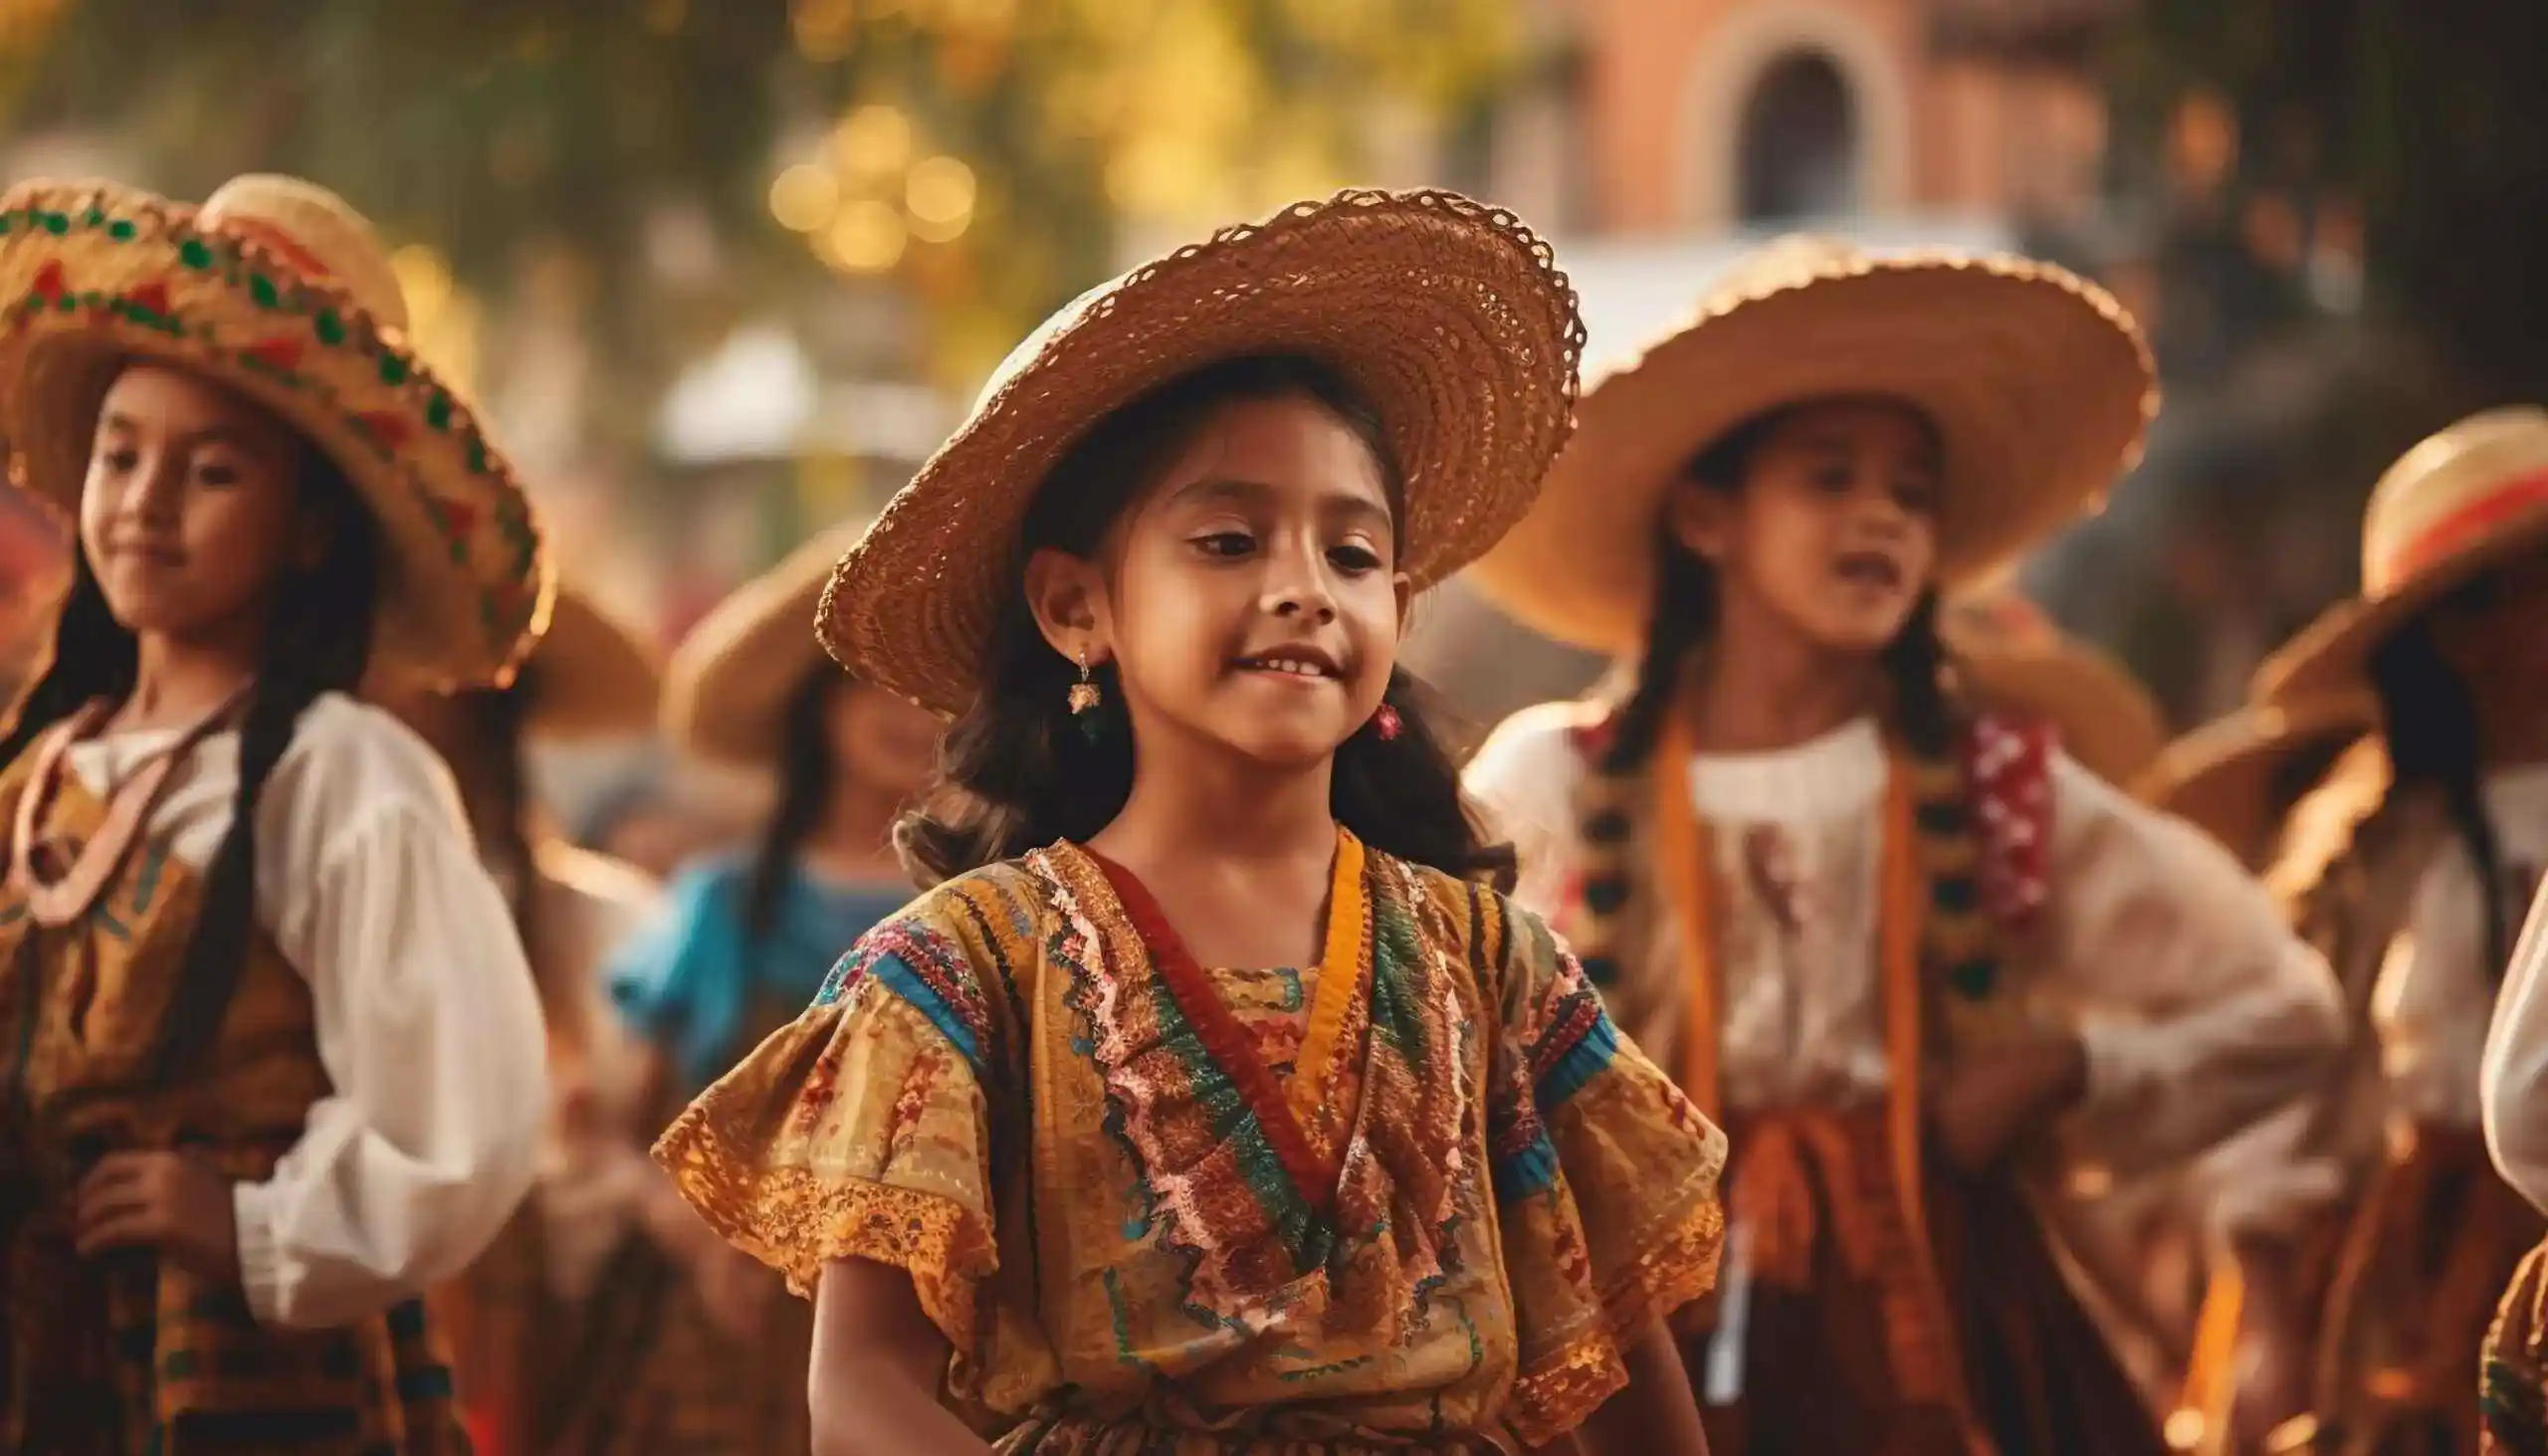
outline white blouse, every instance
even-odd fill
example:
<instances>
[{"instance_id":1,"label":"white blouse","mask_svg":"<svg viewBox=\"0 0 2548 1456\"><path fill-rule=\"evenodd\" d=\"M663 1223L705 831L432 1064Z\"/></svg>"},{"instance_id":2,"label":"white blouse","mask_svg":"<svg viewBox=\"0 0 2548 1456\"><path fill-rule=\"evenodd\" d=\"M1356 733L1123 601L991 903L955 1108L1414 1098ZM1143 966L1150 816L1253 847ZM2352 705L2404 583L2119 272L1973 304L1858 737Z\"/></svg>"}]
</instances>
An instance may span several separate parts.
<instances>
[{"instance_id":1,"label":"white blouse","mask_svg":"<svg viewBox=\"0 0 2548 1456\"><path fill-rule=\"evenodd\" d=\"M2038 1015L2076 1028L2086 1053L2089 1087L2073 1126L2074 1147L2122 1171L2177 1163L2215 1144L2293 1095L2343 1047L2345 1029L2336 984L2320 956L2289 934L2272 902L2228 854L2198 830L2144 806L2058 753L2052 761L2049 896L2038 923L2008 954ZM1887 1081L1877 930L1879 854L1887 758L1875 722L1863 719L1790 749L1739 755L1697 755L1689 773L1694 806L1713 839L1722 995L1720 1071L1732 1107L1867 1099ZM1522 857L1521 901L1543 912L1555 906L1578 858L1575 801L1585 767L1568 731L1583 710L1556 704L1515 716L1480 749L1466 783ZM1647 1046L1668 1064L1678 1048ZM1676 1035L1664 1024L1641 1042Z\"/></svg>"},{"instance_id":2,"label":"white blouse","mask_svg":"<svg viewBox=\"0 0 2548 1456\"><path fill-rule=\"evenodd\" d=\"M234 1198L243 1279L252 1311L266 1323L315 1329L358 1320L460 1272L483 1251L529 1190L546 1103L543 1021L506 901L476 857L450 774L423 741L386 713L335 694L312 704L259 800L257 919L313 990L318 1051L335 1091L311 1109L302 1136L265 1181L237 1185ZM237 733L209 737L177 772L148 829L199 872L228 828L237 782ZM74 747L67 762L93 792L107 793L171 739L173 729L110 734Z\"/></svg>"},{"instance_id":3,"label":"white blouse","mask_svg":"<svg viewBox=\"0 0 2548 1456\"><path fill-rule=\"evenodd\" d=\"M2491 1014L2491 1024L2485 1036L2477 1085L2483 1126L2495 1163L2507 1181L2533 1203L2548 1211L2548 882L2542 882L2532 902ZM2522 827L2523 838L2533 845L2532 865L2548 857L2538 851L2537 842L2548 838L2548 803L2534 803ZM2548 782L2548 769L2531 769L2524 779ZM2511 856L2509 826L2497 823Z\"/></svg>"}]
</instances>

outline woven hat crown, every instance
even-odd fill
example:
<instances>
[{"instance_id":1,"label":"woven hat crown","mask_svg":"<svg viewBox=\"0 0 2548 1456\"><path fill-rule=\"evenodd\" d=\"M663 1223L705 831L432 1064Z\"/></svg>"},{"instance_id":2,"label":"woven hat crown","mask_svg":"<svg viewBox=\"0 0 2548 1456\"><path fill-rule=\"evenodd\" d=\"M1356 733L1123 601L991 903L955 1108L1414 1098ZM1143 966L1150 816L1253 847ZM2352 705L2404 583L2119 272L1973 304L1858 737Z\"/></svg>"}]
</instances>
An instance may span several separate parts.
<instances>
[{"instance_id":1,"label":"woven hat crown","mask_svg":"<svg viewBox=\"0 0 2548 1456\"><path fill-rule=\"evenodd\" d=\"M404 332L409 322L406 301L388 253L370 223L333 191L306 179L272 174L247 174L225 183L196 210L197 226L256 241L313 282L327 283L345 292L376 323Z\"/></svg>"},{"instance_id":2,"label":"woven hat crown","mask_svg":"<svg viewBox=\"0 0 2548 1456\"><path fill-rule=\"evenodd\" d=\"M2384 595L2429 566L2442 533L2466 512L2485 512L2490 501L2509 488L2539 485L2548 472L2548 409L2525 405L2492 409L2466 418L2416 444L2377 482L2366 510L2362 547L2362 578L2367 594ZM2513 509L2520 504L2506 499L2500 504Z\"/></svg>"}]
</instances>

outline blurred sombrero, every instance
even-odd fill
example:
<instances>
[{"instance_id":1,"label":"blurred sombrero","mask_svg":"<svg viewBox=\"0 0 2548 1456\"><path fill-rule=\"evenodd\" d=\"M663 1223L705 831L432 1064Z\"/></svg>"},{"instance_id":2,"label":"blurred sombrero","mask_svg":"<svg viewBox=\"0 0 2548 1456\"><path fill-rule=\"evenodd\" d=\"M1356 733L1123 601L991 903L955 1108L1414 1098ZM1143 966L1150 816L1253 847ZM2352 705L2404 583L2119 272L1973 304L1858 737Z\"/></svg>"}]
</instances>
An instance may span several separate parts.
<instances>
[{"instance_id":1,"label":"blurred sombrero","mask_svg":"<svg viewBox=\"0 0 2548 1456\"><path fill-rule=\"evenodd\" d=\"M2462 584L2529 554L2548 552L2548 410L2526 405L2492 409L2459 421L2414 446L2379 479L2365 511L2360 594L2328 610L2258 668L2253 698L2288 705L2366 684L2371 659L2396 633Z\"/></svg>"},{"instance_id":2,"label":"blurred sombrero","mask_svg":"<svg viewBox=\"0 0 2548 1456\"><path fill-rule=\"evenodd\" d=\"M762 767L778 756L785 707L814 670L830 671L817 631L817 613L836 565L860 536L865 522L849 522L812 537L771 568L726 597L689 632L670 658L663 697L662 725L673 744L700 757L732 766Z\"/></svg>"},{"instance_id":3,"label":"blurred sombrero","mask_svg":"<svg viewBox=\"0 0 2548 1456\"><path fill-rule=\"evenodd\" d=\"M2011 588L1995 587L1950 598L1942 611L1939 630L1966 688L1980 703L2049 723L2067 753L2092 772L2118 785L2130 783L2157 758L2168 737L2164 718L2151 694L2125 667L2098 648L2060 631L2040 609Z\"/></svg>"},{"instance_id":4,"label":"blurred sombrero","mask_svg":"<svg viewBox=\"0 0 2548 1456\"><path fill-rule=\"evenodd\" d=\"M1528 515L1475 565L1472 578L1499 606L1548 637L1615 657L1635 651L1650 607L1657 523L1666 492L1700 450L1746 420L1783 405L1838 395L1900 399L1920 409L1938 426L1947 460L1938 517L1938 575L1949 584L1972 581L2094 504L2133 463L2159 399L2152 357L2136 323L2108 292L2056 266L2023 258L1935 253L1877 259L1834 240L1794 236L1746 256L1707 296L1693 318L1588 388L1577 409L1577 428Z\"/></svg>"},{"instance_id":5,"label":"blurred sombrero","mask_svg":"<svg viewBox=\"0 0 2548 1456\"><path fill-rule=\"evenodd\" d=\"M1183 375L1226 358L1271 353L1305 354L1338 370L1381 420L1403 471L1406 495L1397 565L1421 589L1450 575L1492 544L1529 506L1569 429L1583 334L1574 291L1547 245L1511 214L1448 192L1357 190L1287 207L1261 223L1230 227L1088 292L1040 324L995 370L964 423L900 492L843 560L821 599L821 638L835 657L878 684L943 713L960 712L975 696L982 652L1011 579L1021 521L1050 470L1097 419Z\"/></svg>"},{"instance_id":6,"label":"blurred sombrero","mask_svg":"<svg viewBox=\"0 0 2548 1456\"><path fill-rule=\"evenodd\" d=\"M2194 823L2244 859L2262 853L2279 811L2277 780L2308 759L2330 764L2340 751L2379 726L2378 700L2367 692L2342 692L2289 705L2251 704L2188 734L2169 745L2133 788L2145 801Z\"/></svg>"},{"instance_id":7,"label":"blurred sombrero","mask_svg":"<svg viewBox=\"0 0 2548 1456\"><path fill-rule=\"evenodd\" d=\"M548 628L525 668L525 677L532 696L526 727L534 735L555 740L636 735L650 731L656 724L662 685L662 668L658 656L634 631L579 592L562 588L556 596Z\"/></svg>"},{"instance_id":8,"label":"blurred sombrero","mask_svg":"<svg viewBox=\"0 0 2548 1456\"><path fill-rule=\"evenodd\" d=\"M0 379L6 386L4 433L23 459L25 489L69 515L77 512L103 396L129 359L165 360L237 391L289 422L337 464L377 523L383 546L377 663L446 690L506 682L544 624L554 580L528 499L472 411L409 346L405 301L383 246L367 221L331 191L298 178L252 175L229 181L198 208L113 182L30 180L0 196Z\"/></svg>"}]
</instances>

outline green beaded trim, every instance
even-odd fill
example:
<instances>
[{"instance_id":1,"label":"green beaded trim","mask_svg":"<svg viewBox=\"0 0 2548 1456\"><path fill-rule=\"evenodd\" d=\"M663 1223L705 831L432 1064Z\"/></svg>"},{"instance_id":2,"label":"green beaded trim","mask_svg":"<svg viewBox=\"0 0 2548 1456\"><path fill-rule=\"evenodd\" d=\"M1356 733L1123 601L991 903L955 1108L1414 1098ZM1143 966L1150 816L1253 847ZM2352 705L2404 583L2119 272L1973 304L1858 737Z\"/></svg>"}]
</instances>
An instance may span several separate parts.
<instances>
[{"instance_id":1,"label":"green beaded trim","mask_svg":"<svg viewBox=\"0 0 2548 1456\"><path fill-rule=\"evenodd\" d=\"M402 350L384 339L372 318L338 292L304 280L253 241L195 229L187 219L167 215L158 220L181 268L216 277L260 310L307 327L310 347L362 358L383 387L399 391L421 381L432 390L412 415L435 434L452 437L466 470L478 477L500 476L494 453L467 412ZM466 568L478 511L442 498L372 421L384 410L356 411L320 378L279 357L290 334L271 334L244 347L169 312L164 288L150 283L119 294L74 293L62 287L59 263L47 266L24 297L0 309L0 316L17 327L44 312L89 312L185 342L208 359L304 393L335 413L346 431L397 472L424 515L445 539L453 564ZM517 489L495 491L494 524L511 557L502 582L481 582L478 593L481 624L491 636L520 636L533 615L539 539L527 498ZM78 211L32 204L0 213L0 240L39 233L66 239L76 231L93 231L119 245L137 242L144 236L143 219L112 214L94 204Z\"/></svg>"}]
</instances>

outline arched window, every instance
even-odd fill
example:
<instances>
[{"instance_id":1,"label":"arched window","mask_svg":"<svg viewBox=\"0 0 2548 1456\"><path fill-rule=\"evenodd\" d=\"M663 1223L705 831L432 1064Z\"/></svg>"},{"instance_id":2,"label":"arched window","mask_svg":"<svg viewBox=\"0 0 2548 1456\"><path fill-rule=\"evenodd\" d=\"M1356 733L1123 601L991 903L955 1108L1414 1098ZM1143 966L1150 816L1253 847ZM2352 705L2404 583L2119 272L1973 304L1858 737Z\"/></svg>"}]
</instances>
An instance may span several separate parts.
<instances>
[{"instance_id":1,"label":"arched window","mask_svg":"<svg viewBox=\"0 0 2548 1456\"><path fill-rule=\"evenodd\" d=\"M1780 57L1762 70L1743 110L1739 143L1741 219L1747 222L1773 222L1853 214L1860 209L1861 170L1856 105L1845 79L1830 58L1817 50L1799 50Z\"/></svg>"}]
</instances>

